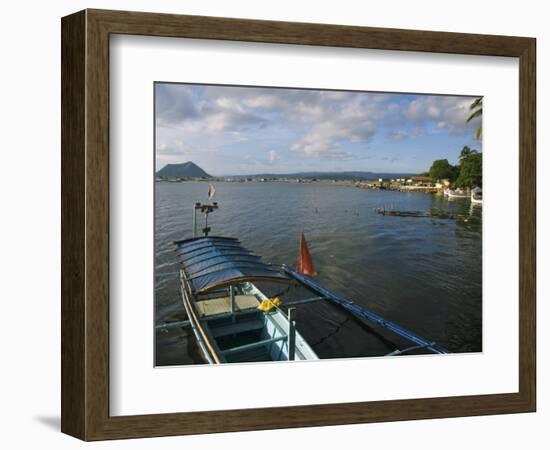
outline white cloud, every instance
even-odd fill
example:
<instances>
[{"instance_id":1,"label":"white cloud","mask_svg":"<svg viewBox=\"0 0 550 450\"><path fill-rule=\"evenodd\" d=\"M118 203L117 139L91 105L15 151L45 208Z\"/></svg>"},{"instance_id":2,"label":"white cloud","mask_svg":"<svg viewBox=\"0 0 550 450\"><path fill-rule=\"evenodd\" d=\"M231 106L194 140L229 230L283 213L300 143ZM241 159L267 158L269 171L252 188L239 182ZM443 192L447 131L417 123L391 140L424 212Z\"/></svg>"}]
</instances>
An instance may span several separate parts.
<instances>
[{"instance_id":1,"label":"white cloud","mask_svg":"<svg viewBox=\"0 0 550 450\"><path fill-rule=\"evenodd\" d=\"M277 151L274 150L270 150L268 154L268 158L270 162L273 162L280 159L280 157L277 152Z\"/></svg>"},{"instance_id":2,"label":"white cloud","mask_svg":"<svg viewBox=\"0 0 550 450\"><path fill-rule=\"evenodd\" d=\"M323 158L350 157L350 152L341 148L346 142L357 143L368 143L376 132L376 119L382 113L374 107L376 102L365 101L386 97L381 94L371 94L352 92L320 91L297 89L233 88L213 86L203 88L202 104L197 115L194 119L195 132L229 132L242 134L248 131L256 131L273 125L286 127L295 136L290 148L308 157Z\"/></svg>"},{"instance_id":3,"label":"white cloud","mask_svg":"<svg viewBox=\"0 0 550 450\"><path fill-rule=\"evenodd\" d=\"M156 87L156 118L157 124L162 125L173 124L182 125L188 120L193 120L200 114L194 98L192 90L186 86L171 84L158 84Z\"/></svg>"},{"instance_id":4,"label":"white cloud","mask_svg":"<svg viewBox=\"0 0 550 450\"><path fill-rule=\"evenodd\" d=\"M378 123L383 114L374 104L365 102L361 95L354 93L347 93L323 92L319 101L313 108L306 112L311 120L311 124L308 131L292 145L292 151L301 152L308 157L325 158L351 157L351 153L343 148L344 143L368 144L376 133Z\"/></svg>"},{"instance_id":5,"label":"white cloud","mask_svg":"<svg viewBox=\"0 0 550 450\"><path fill-rule=\"evenodd\" d=\"M426 134L426 129L422 127L413 127L406 130L402 129L398 129L392 130L387 134L392 140L399 141L413 137L417 137L422 136Z\"/></svg>"},{"instance_id":6,"label":"white cloud","mask_svg":"<svg viewBox=\"0 0 550 450\"><path fill-rule=\"evenodd\" d=\"M459 133L467 130L476 128L481 119L479 118L470 123L466 123L466 119L470 113L470 106L473 101L473 97L441 96L423 96L415 99L402 109L400 114L401 122L424 123L428 121L433 121L438 129L445 129L451 133Z\"/></svg>"},{"instance_id":7,"label":"white cloud","mask_svg":"<svg viewBox=\"0 0 550 450\"><path fill-rule=\"evenodd\" d=\"M394 140L400 141L406 139L408 136L409 135L405 132L400 130L396 130L389 133L389 137Z\"/></svg>"},{"instance_id":8,"label":"white cloud","mask_svg":"<svg viewBox=\"0 0 550 450\"><path fill-rule=\"evenodd\" d=\"M365 158L364 152L359 154L359 149L370 144L377 133L383 130L382 139L400 141L428 134L457 134L474 131L479 120L465 124L473 97L422 95L412 96L372 93L294 89L177 85L157 85L156 107L157 127L157 154L175 158L184 154L186 159L212 158L217 155L229 164L241 158L240 164L250 164L249 160L242 160L243 153L258 150L263 153L259 163L278 167L302 157L317 159L320 165L325 160L338 159ZM287 149L293 150L281 161L279 152Z\"/></svg>"},{"instance_id":9,"label":"white cloud","mask_svg":"<svg viewBox=\"0 0 550 450\"><path fill-rule=\"evenodd\" d=\"M348 157L352 154L342 148L342 143L346 141L365 144L369 142L375 133L376 129L374 122L370 120L368 114L364 113L349 113L349 112L333 118L328 117L313 126L310 131L292 145L292 151L301 152L309 157L319 157L330 158Z\"/></svg>"},{"instance_id":10,"label":"white cloud","mask_svg":"<svg viewBox=\"0 0 550 450\"><path fill-rule=\"evenodd\" d=\"M228 131L233 133L250 129L262 127L266 125L268 121L259 116L245 112L229 109L222 108L217 111L212 110L205 115L204 120L205 128L211 131L217 131L219 132Z\"/></svg>"}]
</instances>

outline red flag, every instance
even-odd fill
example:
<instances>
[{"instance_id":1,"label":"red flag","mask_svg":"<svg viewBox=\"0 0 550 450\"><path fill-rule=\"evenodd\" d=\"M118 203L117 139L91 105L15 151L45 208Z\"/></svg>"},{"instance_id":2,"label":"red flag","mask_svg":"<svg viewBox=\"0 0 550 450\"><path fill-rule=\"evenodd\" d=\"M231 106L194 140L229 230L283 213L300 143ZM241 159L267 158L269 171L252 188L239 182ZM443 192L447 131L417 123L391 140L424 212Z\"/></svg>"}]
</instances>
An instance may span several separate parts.
<instances>
[{"instance_id":1,"label":"red flag","mask_svg":"<svg viewBox=\"0 0 550 450\"><path fill-rule=\"evenodd\" d=\"M299 247L299 253L296 266L296 271L305 275L312 276L318 275L314 268L312 260L310 255L305 237L302 230Z\"/></svg>"},{"instance_id":2,"label":"red flag","mask_svg":"<svg viewBox=\"0 0 550 450\"><path fill-rule=\"evenodd\" d=\"M214 196L216 191L213 185L211 184L209 184L208 193L208 197L210 200Z\"/></svg>"}]
</instances>

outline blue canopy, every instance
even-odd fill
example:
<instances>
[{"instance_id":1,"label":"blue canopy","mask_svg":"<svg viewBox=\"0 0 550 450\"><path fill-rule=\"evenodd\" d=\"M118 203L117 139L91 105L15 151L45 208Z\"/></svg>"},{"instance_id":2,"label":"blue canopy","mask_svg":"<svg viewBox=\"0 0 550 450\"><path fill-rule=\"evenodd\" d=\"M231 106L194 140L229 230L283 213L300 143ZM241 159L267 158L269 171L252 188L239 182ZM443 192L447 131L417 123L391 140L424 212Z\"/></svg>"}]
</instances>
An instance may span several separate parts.
<instances>
[{"instance_id":1,"label":"blue canopy","mask_svg":"<svg viewBox=\"0 0 550 450\"><path fill-rule=\"evenodd\" d=\"M183 267L184 273L193 294L204 293L212 289L246 281L263 281L285 283L290 283L291 279L278 271L268 264L262 262L260 257L243 247L237 239L222 237L200 237L175 242L179 259Z\"/></svg>"}]
</instances>

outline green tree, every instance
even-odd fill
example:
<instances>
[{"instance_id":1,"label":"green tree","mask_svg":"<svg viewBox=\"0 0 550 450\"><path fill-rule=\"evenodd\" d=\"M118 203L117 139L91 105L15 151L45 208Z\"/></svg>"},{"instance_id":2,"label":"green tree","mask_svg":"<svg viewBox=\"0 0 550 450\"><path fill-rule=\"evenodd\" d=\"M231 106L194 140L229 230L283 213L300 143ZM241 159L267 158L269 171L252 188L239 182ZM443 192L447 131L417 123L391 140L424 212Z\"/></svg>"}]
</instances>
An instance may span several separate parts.
<instances>
[{"instance_id":1,"label":"green tree","mask_svg":"<svg viewBox=\"0 0 550 450\"><path fill-rule=\"evenodd\" d=\"M483 108L483 98L481 97L475 100L470 106L470 111L471 111L470 115L466 118L466 123L468 123L477 117L481 117ZM481 122L476 130L475 135L476 140L480 140L482 136L482 124Z\"/></svg>"},{"instance_id":2,"label":"green tree","mask_svg":"<svg viewBox=\"0 0 550 450\"><path fill-rule=\"evenodd\" d=\"M447 159L441 159L433 162L431 166L429 171L429 175L434 182L439 180L448 179L452 182L456 179L457 173L457 168L449 163Z\"/></svg>"},{"instance_id":3,"label":"green tree","mask_svg":"<svg viewBox=\"0 0 550 450\"><path fill-rule=\"evenodd\" d=\"M482 154L475 151L461 158L459 174L455 184L462 188L472 188L477 186L482 187Z\"/></svg>"},{"instance_id":4,"label":"green tree","mask_svg":"<svg viewBox=\"0 0 550 450\"><path fill-rule=\"evenodd\" d=\"M459 156L460 161L464 158L473 153L476 153L477 151L478 150L473 150L468 146L464 146L462 150L461 149L460 158Z\"/></svg>"}]
</instances>

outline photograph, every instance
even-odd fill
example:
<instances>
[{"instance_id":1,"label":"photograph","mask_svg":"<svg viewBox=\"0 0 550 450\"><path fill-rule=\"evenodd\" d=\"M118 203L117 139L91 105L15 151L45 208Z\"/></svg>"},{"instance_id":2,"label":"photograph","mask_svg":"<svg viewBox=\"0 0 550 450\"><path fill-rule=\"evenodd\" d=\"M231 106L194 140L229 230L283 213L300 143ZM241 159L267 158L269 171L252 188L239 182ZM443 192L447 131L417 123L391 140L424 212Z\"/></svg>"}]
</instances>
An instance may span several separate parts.
<instances>
[{"instance_id":1,"label":"photograph","mask_svg":"<svg viewBox=\"0 0 550 450\"><path fill-rule=\"evenodd\" d=\"M357 91L158 82L154 83L155 166L155 366L296 361L342 358L436 355L482 352L482 96Z\"/></svg>"},{"instance_id":2,"label":"photograph","mask_svg":"<svg viewBox=\"0 0 550 450\"><path fill-rule=\"evenodd\" d=\"M219 0L139 2L90 0L71 2L7 2L3 9L2 131L4 156L2 241L3 359L1 449L85 450L89 441L92 450L266 450L307 447L332 450L339 446L413 450L541 449L549 440L550 390L543 387L550 374L550 307L550 207L550 180L550 151L536 151L550 147L550 87L550 28L543 3L530 0L496 10L492 3L467 0L442 6L441 1L344 2Z\"/></svg>"}]
</instances>

